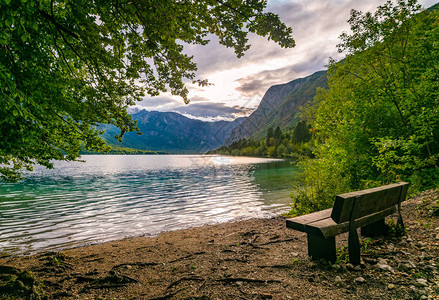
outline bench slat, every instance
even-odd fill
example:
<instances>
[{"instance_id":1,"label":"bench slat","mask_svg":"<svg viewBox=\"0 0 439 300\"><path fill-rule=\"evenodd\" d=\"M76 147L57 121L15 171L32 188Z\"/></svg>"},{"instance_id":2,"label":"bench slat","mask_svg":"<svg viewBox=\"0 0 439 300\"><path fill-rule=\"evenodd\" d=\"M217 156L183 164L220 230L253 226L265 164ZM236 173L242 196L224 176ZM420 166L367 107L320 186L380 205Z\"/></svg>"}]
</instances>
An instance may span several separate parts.
<instances>
[{"instance_id":1,"label":"bench slat","mask_svg":"<svg viewBox=\"0 0 439 300\"><path fill-rule=\"evenodd\" d=\"M379 187L360 191L348 193L336 196L334 206L332 211L331 218L337 223L343 223L349 221L354 202L357 198L358 202L354 217L356 219L387 209L397 204L400 200L405 200L409 184L404 182L393 184Z\"/></svg>"},{"instance_id":2,"label":"bench slat","mask_svg":"<svg viewBox=\"0 0 439 300\"><path fill-rule=\"evenodd\" d=\"M326 239L348 231L349 229L349 222L337 223L329 217L324 219L306 224L305 227L305 232L322 237ZM397 207L393 206L385 210L363 217L356 220L355 223L356 228L362 227L367 225L378 221L395 212Z\"/></svg>"},{"instance_id":3,"label":"bench slat","mask_svg":"<svg viewBox=\"0 0 439 300\"><path fill-rule=\"evenodd\" d=\"M286 222L286 227L300 231L305 232L305 225L314 222L330 217L332 211L332 207L328 209L324 210L305 215L287 219Z\"/></svg>"}]
</instances>

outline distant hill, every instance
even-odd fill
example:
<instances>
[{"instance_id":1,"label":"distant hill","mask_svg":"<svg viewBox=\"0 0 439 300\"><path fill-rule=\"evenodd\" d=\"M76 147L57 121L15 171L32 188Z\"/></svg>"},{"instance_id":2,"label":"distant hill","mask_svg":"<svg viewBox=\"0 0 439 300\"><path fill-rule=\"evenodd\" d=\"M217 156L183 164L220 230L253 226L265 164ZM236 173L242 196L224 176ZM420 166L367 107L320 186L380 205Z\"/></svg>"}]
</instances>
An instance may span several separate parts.
<instances>
[{"instance_id":1,"label":"distant hill","mask_svg":"<svg viewBox=\"0 0 439 300\"><path fill-rule=\"evenodd\" d=\"M319 87L327 88L328 86L326 71L320 71L306 77L294 80L285 84L277 85L270 87L265 94L258 108L238 126L232 132L229 138L226 138L225 145L229 145L233 142L237 141L241 139L250 137L255 138L259 138L264 137L269 127L275 128L278 126L282 129L294 127L298 121L297 114L299 108L313 99L316 93L316 89Z\"/></svg>"},{"instance_id":2,"label":"distant hill","mask_svg":"<svg viewBox=\"0 0 439 300\"><path fill-rule=\"evenodd\" d=\"M114 126L104 125L100 128L106 130L102 137L112 146L154 151L163 151L171 153L203 153L221 146L232 131L237 126L245 119L240 117L234 121L203 122L199 120L191 119L177 113L169 112L162 112L141 110L143 111L132 114L133 119L137 120L137 124L140 130L143 134L139 136L135 132L125 133L122 144L113 137L121 132Z\"/></svg>"}]
</instances>

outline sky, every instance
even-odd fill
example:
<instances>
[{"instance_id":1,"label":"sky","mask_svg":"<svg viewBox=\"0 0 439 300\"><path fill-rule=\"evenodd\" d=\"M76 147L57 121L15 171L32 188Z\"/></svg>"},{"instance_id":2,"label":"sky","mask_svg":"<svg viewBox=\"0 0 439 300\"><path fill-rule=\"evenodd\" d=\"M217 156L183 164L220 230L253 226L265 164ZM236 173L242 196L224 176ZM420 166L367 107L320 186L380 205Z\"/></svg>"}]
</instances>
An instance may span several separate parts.
<instances>
[{"instance_id":1,"label":"sky","mask_svg":"<svg viewBox=\"0 0 439 300\"><path fill-rule=\"evenodd\" d=\"M336 45L340 42L339 37L342 32L349 32L348 21L351 9L363 11L374 11L377 6L384 4L386 0L369 0L365 1L351 0L268 0L268 5L266 10L278 14L283 22L293 28L293 37L296 42L296 47L288 49L283 48L271 41L253 34L248 35L251 47L244 56L238 59L233 50L218 44L218 40L213 36L208 46L190 45L184 49L188 54L193 55L198 67L196 74L198 79L208 79L213 85L204 87L188 84L190 104L186 105L181 98L166 93L156 97L147 97L135 106L140 109L177 112L191 118L197 118L205 121L226 120L232 120L237 117L246 116L256 109L266 91L270 86L289 82L296 79L308 76L317 71L326 69L330 57L337 59L341 59L343 55L338 53ZM426 9L439 0L422 0L418 2Z\"/></svg>"}]
</instances>

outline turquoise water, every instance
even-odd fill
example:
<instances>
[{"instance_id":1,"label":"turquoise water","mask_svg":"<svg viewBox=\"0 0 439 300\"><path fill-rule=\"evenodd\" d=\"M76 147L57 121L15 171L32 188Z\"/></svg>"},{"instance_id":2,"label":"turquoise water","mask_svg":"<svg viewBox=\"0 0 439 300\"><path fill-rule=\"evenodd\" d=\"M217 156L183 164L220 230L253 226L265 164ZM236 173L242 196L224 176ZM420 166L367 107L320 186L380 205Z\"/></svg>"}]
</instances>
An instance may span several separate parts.
<instances>
[{"instance_id":1,"label":"turquoise water","mask_svg":"<svg viewBox=\"0 0 439 300\"><path fill-rule=\"evenodd\" d=\"M86 155L81 158L86 162L57 162L54 169L49 170L42 167L27 175L27 179L17 184L0 183L0 247L2 255L26 254L118 239L132 236L155 235L161 232L215 223L255 217L268 217L288 210L290 188L294 175L298 170L285 161L271 159L240 157L230 157L203 155Z\"/></svg>"}]
</instances>

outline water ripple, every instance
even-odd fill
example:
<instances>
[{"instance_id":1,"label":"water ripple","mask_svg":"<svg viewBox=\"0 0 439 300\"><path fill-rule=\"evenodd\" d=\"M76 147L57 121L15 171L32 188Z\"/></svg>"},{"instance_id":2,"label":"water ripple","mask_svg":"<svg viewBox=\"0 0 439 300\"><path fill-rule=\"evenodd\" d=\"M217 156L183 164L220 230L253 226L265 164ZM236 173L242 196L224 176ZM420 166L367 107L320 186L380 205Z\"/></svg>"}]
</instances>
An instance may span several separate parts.
<instances>
[{"instance_id":1,"label":"water ripple","mask_svg":"<svg viewBox=\"0 0 439 300\"><path fill-rule=\"evenodd\" d=\"M0 246L3 255L31 254L37 252L117 239L130 236L153 235L165 231L252 217L264 217L287 210L286 201L291 176L298 171L284 162L252 158L231 158L223 159L213 156L186 156L171 155L167 156L85 156L86 163L56 163L53 170L38 168L23 182L16 184L0 183ZM281 169L286 180L284 186L273 186L269 179Z\"/></svg>"}]
</instances>

